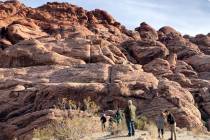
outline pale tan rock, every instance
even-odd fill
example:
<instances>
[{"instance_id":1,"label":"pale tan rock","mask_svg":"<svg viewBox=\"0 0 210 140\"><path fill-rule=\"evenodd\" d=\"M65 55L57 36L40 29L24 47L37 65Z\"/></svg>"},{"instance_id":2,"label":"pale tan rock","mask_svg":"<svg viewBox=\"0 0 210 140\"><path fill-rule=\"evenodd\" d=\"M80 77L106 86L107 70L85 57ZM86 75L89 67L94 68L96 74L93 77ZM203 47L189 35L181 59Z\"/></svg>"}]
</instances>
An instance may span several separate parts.
<instances>
[{"instance_id":1,"label":"pale tan rock","mask_svg":"<svg viewBox=\"0 0 210 140\"><path fill-rule=\"evenodd\" d=\"M47 36L47 34L43 32L39 29L35 28L32 28L27 25L26 26L21 24L11 24L13 25L9 25L7 29L8 30L7 33L9 38L12 43L17 43L22 40L25 40L33 38L38 38L42 37Z\"/></svg>"},{"instance_id":2,"label":"pale tan rock","mask_svg":"<svg viewBox=\"0 0 210 140\"><path fill-rule=\"evenodd\" d=\"M170 55L169 53L168 60L169 63L171 68L174 68L176 66L177 60L177 55L175 53L171 53Z\"/></svg>"},{"instance_id":3,"label":"pale tan rock","mask_svg":"<svg viewBox=\"0 0 210 140\"><path fill-rule=\"evenodd\" d=\"M158 58L154 60L147 64L143 66L143 68L146 72L150 72L158 76L158 75L162 75L167 73L168 74L172 73L172 71L170 69L170 64L167 60L163 60L163 59Z\"/></svg>"},{"instance_id":4,"label":"pale tan rock","mask_svg":"<svg viewBox=\"0 0 210 140\"><path fill-rule=\"evenodd\" d=\"M13 91L18 91L16 92L21 91L25 90L25 87L23 85L18 85L14 87Z\"/></svg>"},{"instance_id":5,"label":"pale tan rock","mask_svg":"<svg viewBox=\"0 0 210 140\"><path fill-rule=\"evenodd\" d=\"M1 52L0 59L1 57L1 62L0 66L3 67L23 67L37 65L51 65L56 64L63 65L67 65L84 64L85 62L81 60L63 56L58 54L59 53L52 52L47 50L39 41L35 40L26 40L28 41L23 41L17 44L13 47L8 48L8 49L3 52Z\"/></svg>"},{"instance_id":6,"label":"pale tan rock","mask_svg":"<svg viewBox=\"0 0 210 140\"><path fill-rule=\"evenodd\" d=\"M107 41L103 40L95 39L86 39L78 37L74 38L70 38L63 41L55 42L56 41L52 42L53 41L46 42L44 41L46 48L51 51L54 51L60 54L68 57L72 57L77 59L81 59L88 63L95 63L100 62L108 64L118 64L127 63L127 59L125 55L121 52L121 50L111 43Z\"/></svg>"}]
</instances>

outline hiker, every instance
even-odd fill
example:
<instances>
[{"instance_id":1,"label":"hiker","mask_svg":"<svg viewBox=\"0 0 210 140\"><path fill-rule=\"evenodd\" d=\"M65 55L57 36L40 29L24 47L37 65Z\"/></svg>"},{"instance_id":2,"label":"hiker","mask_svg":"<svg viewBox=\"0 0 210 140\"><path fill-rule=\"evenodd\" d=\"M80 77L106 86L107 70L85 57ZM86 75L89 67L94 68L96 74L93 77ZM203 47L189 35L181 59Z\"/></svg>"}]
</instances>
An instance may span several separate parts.
<instances>
[{"instance_id":1,"label":"hiker","mask_svg":"<svg viewBox=\"0 0 210 140\"><path fill-rule=\"evenodd\" d=\"M125 115L126 122L128 130L128 136L134 136L135 134L135 130L134 123L136 116L136 107L133 105L131 100L128 101L128 106L126 107L124 111Z\"/></svg>"},{"instance_id":2,"label":"hiker","mask_svg":"<svg viewBox=\"0 0 210 140\"><path fill-rule=\"evenodd\" d=\"M111 116L110 115L109 122L109 130L112 134L113 131L114 125L114 118Z\"/></svg>"},{"instance_id":3,"label":"hiker","mask_svg":"<svg viewBox=\"0 0 210 140\"><path fill-rule=\"evenodd\" d=\"M120 108L118 108L115 114L114 119L117 125L118 127L122 119L121 113L119 109Z\"/></svg>"},{"instance_id":4,"label":"hiker","mask_svg":"<svg viewBox=\"0 0 210 140\"><path fill-rule=\"evenodd\" d=\"M163 140L164 136L164 128L165 120L165 116L164 112L161 112L159 116L158 116L156 120L156 124L158 129L158 138L161 138L161 136Z\"/></svg>"},{"instance_id":5,"label":"hiker","mask_svg":"<svg viewBox=\"0 0 210 140\"><path fill-rule=\"evenodd\" d=\"M167 121L169 125L171 133L171 140L176 140L176 123L175 118L172 113L167 110L163 113L165 113L167 117Z\"/></svg>"},{"instance_id":6,"label":"hiker","mask_svg":"<svg viewBox=\"0 0 210 140\"><path fill-rule=\"evenodd\" d=\"M104 132L106 127L106 120L107 122L106 116L107 115L103 114L100 119L102 127L102 131Z\"/></svg>"}]
</instances>

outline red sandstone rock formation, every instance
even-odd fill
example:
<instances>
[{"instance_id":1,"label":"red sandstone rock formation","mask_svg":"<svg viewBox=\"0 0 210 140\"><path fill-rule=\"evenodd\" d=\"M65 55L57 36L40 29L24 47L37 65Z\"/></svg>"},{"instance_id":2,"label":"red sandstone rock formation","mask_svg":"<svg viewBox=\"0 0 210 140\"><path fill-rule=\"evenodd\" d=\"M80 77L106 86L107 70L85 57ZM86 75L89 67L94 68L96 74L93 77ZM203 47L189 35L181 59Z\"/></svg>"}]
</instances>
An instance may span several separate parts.
<instances>
[{"instance_id":1,"label":"red sandstone rock formation","mask_svg":"<svg viewBox=\"0 0 210 140\"><path fill-rule=\"evenodd\" d=\"M209 122L210 114L210 97L209 90L210 84L209 61L210 57L208 52L209 42L209 36L200 35L195 37L183 36L173 28L169 27L164 27L157 31L147 24L143 23L134 31L128 30L111 16L106 12L98 9L91 11L87 11L80 7L66 3L47 3L46 5L36 8L29 8L18 2L8 2L0 3L0 69L0 91L0 139L8 139L14 136L24 139L24 136L43 123L53 119L50 115L60 111L53 109L58 103L59 99L66 98L74 100L78 102L82 102L84 98L91 97L103 110L110 109L117 104L123 108L129 99L133 99L138 108L138 114L142 113L148 117L153 118L165 109L171 109L177 118L177 124L179 127L198 128L204 128L202 120ZM178 60L171 65L168 61L168 56L176 52Z\"/></svg>"}]
</instances>

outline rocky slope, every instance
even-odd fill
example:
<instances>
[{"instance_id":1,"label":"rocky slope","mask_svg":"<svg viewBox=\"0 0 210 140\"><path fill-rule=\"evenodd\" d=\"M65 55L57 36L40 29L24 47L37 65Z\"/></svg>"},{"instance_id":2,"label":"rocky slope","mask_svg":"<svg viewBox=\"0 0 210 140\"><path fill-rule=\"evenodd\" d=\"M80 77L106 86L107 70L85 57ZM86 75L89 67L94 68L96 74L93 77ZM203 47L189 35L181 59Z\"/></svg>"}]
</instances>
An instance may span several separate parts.
<instances>
[{"instance_id":1,"label":"rocky slope","mask_svg":"<svg viewBox=\"0 0 210 140\"><path fill-rule=\"evenodd\" d=\"M138 107L138 114L143 114L152 119L154 119L162 110L169 109L176 115L178 127L181 127L205 129L203 121L210 125L210 95L209 91L210 83L210 55L209 51L210 41L210 35L198 35L195 37L183 36L173 28L166 26L157 31L147 24L143 23L133 31L127 29L106 12L98 9L91 11L87 11L80 7L66 3L47 3L46 5L36 8L29 8L18 2L12 1L0 3L0 48L0 118L0 139L10 139L15 136L24 139L28 139L26 136L35 128L50 120L55 119L60 116L56 115L54 108L62 98L68 98L82 103L83 99L90 97L100 106L102 110L113 109L117 106L124 107L128 99L132 99Z\"/></svg>"}]
</instances>

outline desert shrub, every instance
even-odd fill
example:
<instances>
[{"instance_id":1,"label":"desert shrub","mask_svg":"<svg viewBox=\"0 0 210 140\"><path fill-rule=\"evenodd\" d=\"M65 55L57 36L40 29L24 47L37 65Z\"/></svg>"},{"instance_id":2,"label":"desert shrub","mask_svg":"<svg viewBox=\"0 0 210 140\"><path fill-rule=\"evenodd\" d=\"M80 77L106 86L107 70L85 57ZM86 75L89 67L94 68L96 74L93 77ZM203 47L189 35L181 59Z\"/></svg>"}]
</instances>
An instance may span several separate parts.
<instances>
[{"instance_id":1,"label":"desert shrub","mask_svg":"<svg viewBox=\"0 0 210 140\"><path fill-rule=\"evenodd\" d=\"M87 98L83 100L85 108L85 112L86 111L90 113L94 113L92 114L98 113L98 112L100 108L94 101L93 102L89 96L88 98Z\"/></svg>"},{"instance_id":2,"label":"desert shrub","mask_svg":"<svg viewBox=\"0 0 210 140\"><path fill-rule=\"evenodd\" d=\"M136 119L135 123L135 127L140 130L145 130L148 120L146 116L143 115L141 116L140 117Z\"/></svg>"},{"instance_id":3,"label":"desert shrub","mask_svg":"<svg viewBox=\"0 0 210 140\"><path fill-rule=\"evenodd\" d=\"M198 136L204 134L204 130L203 132L202 128L195 128L197 127L190 129L193 134Z\"/></svg>"},{"instance_id":4,"label":"desert shrub","mask_svg":"<svg viewBox=\"0 0 210 140\"><path fill-rule=\"evenodd\" d=\"M65 98L61 98L63 99L58 99L58 105L54 107L62 110L69 109L75 110L79 110L81 109L81 105L80 101L79 103L76 103L75 101ZM88 112L89 113L95 114L98 113L98 112L100 108L89 96L87 99L86 97L83 101L84 110L83 108L83 110Z\"/></svg>"},{"instance_id":5,"label":"desert shrub","mask_svg":"<svg viewBox=\"0 0 210 140\"><path fill-rule=\"evenodd\" d=\"M149 134L149 135L151 138L151 140L156 140L158 135L157 130L157 128L154 122L147 122L149 123L145 126L145 130L147 130Z\"/></svg>"},{"instance_id":6,"label":"desert shrub","mask_svg":"<svg viewBox=\"0 0 210 140\"><path fill-rule=\"evenodd\" d=\"M112 126L109 125L108 128L108 133L109 131L111 135L117 135L123 133L126 129L127 131L127 128L125 118L122 118L122 119L118 125L115 121L114 121Z\"/></svg>"},{"instance_id":7,"label":"desert shrub","mask_svg":"<svg viewBox=\"0 0 210 140\"><path fill-rule=\"evenodd\" d=\"M96 120L93 121L94 115L90 115L93 117L83 116L84 117L79 116L75 116L72 118L68 118L60 120L54 121L42 128L35 129L33 135L34 138L37 138L41 140L51 140L49 139L56 140L77 140L94 132L95 131L99 131L96 129L100 128L100 124L99 126ZM79 110L80 112L80 103L76 103L75 101L65 98L63 98L58 100L58 105L55 106L55 108L63 110L70 109L75 110ZM99 111L99 107L97 105L94 101L93 102L89 96L88 98L84 100L85 111L89 113L90 114L94 114L98 112Z\"/></svg>"},{"instance_id":8,"label":"desert shrub","mask_svg":"<svg viewBox=\"0 0 210 140\"><path fill-rule=\"evenodd\" d=\"M70 109L76 110L79 109L79 108L75 101L65 98L61 98L63 99L58 99L58 105L55 107L61 109L61 110Z\"/></svg>"},{"instance_id":9,"label":"desert shrub","mask_svg":"<svg viewBox=\"0 0 210 140\"><path fill-rule=\"evenodd\" d=\"M52 127L53 129L52 125L48 125L44 128L35 129L33 133L33 137L41 140L48 140L53 138L53 134Z\"/></svg>"},{"instance_id":10,"label":"desert shrub","mask_svg":"<svg viewBox=\"0 0 210 140\"><path fill-rule=\"evenodd\" d=\"M80 139L85 136L87 136L92 133L96 131L92 128L96 128L97 123L95 123L93 122L91 117L83 117L85 118L80 117L76 117L72 119L61 120L53 122L49 124L43 128L39 128L34 130L33 137L42 140L48 140L52 139L61 140L76 140Z\"/></svg>"}]
</instances>

